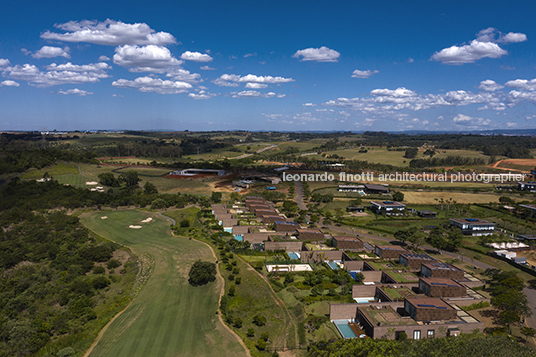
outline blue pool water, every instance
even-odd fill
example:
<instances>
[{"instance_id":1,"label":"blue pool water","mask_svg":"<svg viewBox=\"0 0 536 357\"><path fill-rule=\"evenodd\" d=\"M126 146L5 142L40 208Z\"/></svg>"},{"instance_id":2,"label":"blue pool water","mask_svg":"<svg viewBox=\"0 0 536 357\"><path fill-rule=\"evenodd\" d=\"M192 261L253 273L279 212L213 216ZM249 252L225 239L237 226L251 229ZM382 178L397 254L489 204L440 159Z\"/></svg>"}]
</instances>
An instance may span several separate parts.
<instances>
[{"instance_id":1,"label":"blue pool water","mask_svg":"<svg viewBox=\"0 0 536 357\"><path fill-rule=\"evenodd\" d=\"M335 320L334 323L341 334L342 338L357 338L357 336L352 329L351 329L346 320Z\"/></svg>"},{"instance_id":2,"label":"blue pool water","mask_svg":"<svg viewBox=\"0 0 536 357\"><path fill-rule=\"evenodd\" d=\"M330 261L326 263L331 267L332 270L337 270L339 269L339 265L336 263L332 261Z\"/></svg>"},{"instance_id":3,"label":"blue pool water","mask_svg":"<svg viewBox=\"0 0 536 357\"><path fill-rule=\"evenodd\" d=\"M239 241L243 241L243 236L241 235L234 235L235 240Z\"/></svg>"},{"instance_id":4,"label":"blue pool water","mask_svg":"<svg viewBox=\"0 0 536 357\"><path fill-rule=\"evenodd\" d=\"M289 252L286 254L288 254L291 260L299 260L300 258L298 254L294 252Z\"/></svg>"}]
</instances>

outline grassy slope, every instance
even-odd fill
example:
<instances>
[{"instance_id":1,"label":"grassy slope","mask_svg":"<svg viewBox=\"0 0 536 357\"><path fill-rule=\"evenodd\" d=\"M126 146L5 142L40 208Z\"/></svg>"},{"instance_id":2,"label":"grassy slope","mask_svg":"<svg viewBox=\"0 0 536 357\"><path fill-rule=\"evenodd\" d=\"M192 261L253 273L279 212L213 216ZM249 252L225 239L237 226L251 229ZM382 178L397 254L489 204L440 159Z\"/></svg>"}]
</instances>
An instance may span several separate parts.
<instances>
[{"instance_id":1,"label":"grassy slope","mask_svg":"<svg viewBox=\"0 0 536 357\"><path fill-rule=\"evenodd\" d=\"M187 282L187 275L190 267L196 259L213 261L214 259L208 247L201 243L186 238L170 236L168 222L155 215L151 215L155 221L143 224L139 222L151 214L133 211L98 212L81 218L86 226L107 238L130 247L138 253L144 252L151 255L155 263L154 271L147 284L130 306L109 328L90 356L142 357L189 356L238 356L245 355L245 351L220 322L216 314L221 286L220 280L203 287L193 288ZM143 229L127 229L130 224L143 225ZM109 217L103 220L102 216Z\"/></svg>"}]
</instances>

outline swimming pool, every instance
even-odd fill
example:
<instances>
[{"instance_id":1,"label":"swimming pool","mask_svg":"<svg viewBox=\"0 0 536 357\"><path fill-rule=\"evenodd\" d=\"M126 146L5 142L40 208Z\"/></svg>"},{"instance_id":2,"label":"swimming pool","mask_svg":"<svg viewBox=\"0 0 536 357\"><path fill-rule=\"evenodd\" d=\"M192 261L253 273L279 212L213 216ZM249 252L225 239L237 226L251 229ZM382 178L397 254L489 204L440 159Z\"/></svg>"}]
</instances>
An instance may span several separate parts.
<instances>
[{"instance_id":1,"label":"swimming pool","mask_svg":"<svg viewBox=\"0 0 536 357\"><path fill-rule=\"evenodd\" d=\"M234 235L235 240L239 241L243 241L243 235Z\"/></svg>"},{"instance_id":2,"label":"swimming pool","mask_svg":"<svg viewBox=\"0 0 536 357\"><path fill-rule=\"evenodd\" d=\"M332 261L328 261L330 262L326 262L330 267L333 270L337 270L339 269L339 265L336 262Z\"/></svg>"},{"instance_id":3,"label":"swimming pool","mask_svg":"<svg viewBox=\"0 0 536 357\"><path fill-rule=\"evenodd\" d=\"M356 338L358 337L354 332L349 325L347 320L334 320L333 322L336 326L338 330L343 338Z\"/></svg>"},{"instance_id":4,"label":"swimming pool","mask_svg":"<svg viewBox=\"0 0 536 357\"><path fill-rule=\"evenodd\" d=\"M299 260L300 258L300 254L296 252L289 252L286 254L288 254L291 260Z\"/></svg>"}]
</instances>

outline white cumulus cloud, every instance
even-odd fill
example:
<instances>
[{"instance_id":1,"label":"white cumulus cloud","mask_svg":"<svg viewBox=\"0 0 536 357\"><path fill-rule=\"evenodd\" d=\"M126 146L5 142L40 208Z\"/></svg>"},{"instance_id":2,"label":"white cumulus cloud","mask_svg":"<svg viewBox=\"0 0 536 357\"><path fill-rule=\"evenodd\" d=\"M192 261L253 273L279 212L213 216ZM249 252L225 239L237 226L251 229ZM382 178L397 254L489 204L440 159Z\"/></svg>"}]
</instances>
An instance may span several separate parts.
<instances>
[{"instance_id":1,"label":"white cumulus cloud","mask_svg":"<svg viewBox=\"0 0 536 357\"><path fill-rule=\"evenodd\" d=\"M241 76L233 74L223 74L217 79L212 82L215 84L221 86L226 86L235 87L239 85L239 83L246 83L269 84L275 84L286 83L295 81L294 79L277 76L278 77L268 76L260 76L249 74L245 76ZM253 88L252 86L248 88Z\"/></svg>"},{"instance_id":2,"label":"white cumulus cloud","mask_svg":"<svg viewBox=\"0 0 536 357\"><path fill-rule=\"evenodd\" d=\"M109 76L104 70L84 70L79 67L75 69L65 70L58 70L40 71L35 65L29 64L25 64L23 65L19 65L7 67L3 69L3 74L9 78L17 80L21 80L29 82L32 85L40 87L46 87L55 85L66 84L94 83L103 78L108 78Z\"/></svg>"},{"instance_id":3,"label":"white cumulus cloud","mask_svg":"<svg viewBox=\"0 0 536 357\"><path fill-rule=\"evenodd\" d=\"M299 61L306 61L329 62L337 62L339 57L340 57L340 53L334 50L324 46L318 48L309 48L297 51L292 57L297 58L303 57Z\"/></svg>"},{"instance_id":4,"label":"white cumulus cloud","mask_svg":"<svg viewBox=\"0 0 536 357\"><path fill-rule=\"evenodd\" d=\"M447 64L456 64L473 63L478 60L484 58L498 58L507 54L507 51L499 47L496 43L488 42L481 42L476 40L472 40L469 45L457 46L452 46L435 53L432 57L432 59Z\"/></svg>"},{"instance_id":5,"label":"white cumulus cloud","mask_svg":"<svg viewBox=\"0 0 536 357\"><path fill-rule=\"evenodd\" d=\"M58 91L58 94L67 95L77 95L82 96L91 95L94 93L83 90L81 90L77 88L73 88L75 89L71 89L64 91L62 90Z\"/></svg>"},{"instance_id":6,"label":"white cumulus cloud","mask_svg":"<svg viewBox=\"0 0 536 357\"><path fill-rule=\"evenodd\" d=\"M43 47L34 53L32 55L33 58L39 59L44 58L48 58L61 57L70 58L70 56L69 51L70 51L69 47L59 48L60 47L44 46Z\"/></svg>"},{"instance_id":7,"label":"white cumulus cloud","mask_svg":"<svg viewBox=\"0 0 536 357\"><path fill-rule=\"evenodd\" d=\"M176 43L175 37L166 32L157 32L144 23L139 23L129 24L118 21L108 19L102 22L86 20L80 21L72 21L62 24L56 24L55 27L66 32L64 33L57 33L46 30L40 37L44 39L71 42L84 42L97 44L114 46L125 45L163 45Z\"/></svg>"},{"instance_id":8,"label":"white cumulus cloud","mask_svg":"<svg viewBox=\"0 0 536 357\"><path fill-rule=\"evenodd\" d=\"M104 55L101 55L98 60L99 62L103 62L111 60L110 59L110 58Z\"/></svg>"},{"instance_id":9,"label":"white cumulus cloud","mask_svg":"<svg viewBox=\"0 0 536 357\"><path fill-rule=\"evenodd\" d=\"M482 126L486 126L490 124L492 122L488 119L486 119L468 116L463 114L459 114L453 118L453 122L457 125L459 125L468 126L472 128L476 128Z\"/></svg>"},{"instance_id":10,"label":"white cumulus cloud","mask_svg":"<svg viewBox=\"0 0 536 357\"><path fill-rule=\"evenodd\" d=\"M8 65L10 65L10 61L7 59L1 59L0 57L0 67L10 66Z\"/></svg>"},{"instance_id":11,"label":"white cumulus cloud","mask_svg":"<svg viewBox=\"0 0 536 357\"><path fill-rule=\"evenodd\" d=\"M124 79L120 79L112 83L113 87L124 88L134 88L141 92L155 92L161 94L178 94L188 92L188 90L192 88L192 85L188 83L180 81L163 80L159 78L143 77L139 77L132 81Z\"/></svg>"},{"instance_id":12,"label":"white cumulus cloud","mask_svg":"<svg viewBox=\"0 0 536 357\"><path fill-rule=\"evenodd\" d=\"M197 62L211 62L213 59L210 55L197 52L193 52L187 51L182 54L180 58L183 60L185 60Z\"/></svg>"},{"instance_id":13,"label":"white cumulus cloud","mask_svg":"<svg viewBox=\"0 0 536 357\"><path fill-rule=\"evenodd\" d=\"M532 91L536 90L536 79L529 80L523 79L515 79L517 80L512 80L505 83L505 86L521 90Z\"/></svg>"},{"instance_id":14,"label":"white cumulus cloud","mask_svg":"<svg viewBox=\"0 0 536 357\"><path fill-rule=\"evenodd\" d=\"M504 88L505 87L501 85L492 80L490 80L488 79L481 82L479 88L485 91L489 92L493 92L500 89Z\"/></svg>"},{"instance_id":15,"label":"white cumulus cloud","mask_svg":"<svg viewBox=\"0 0 536 357\"><path fill-rule=\"evenodd\" d=\"M267 84L257 83L246 83L245 88L252 89L260 89L268 87L268 85Z\"/></svg>"},{"instance_id":16,"label":"white cumulus cloud","mask_svg":"<svg viewBox=\"0 0 536 357\"><path fill-rule=\"evenodd\" d=\"M17 87L21 85L17 82L10 80L6 80L1 82L0 81L0 86L6 86Z\"/></svg>"},{"instance_id":17,"label":"white cumulus cloud","mask_svg":"<svg viewBox=\"0 0 536 357\"><path fill-rule=\"evenodd\" d=\"M171 53L168 48L161 46L154 45L140 46L125 45L117 47L113 58L113 62L124 67L128 67L130 72L151 72L162 73L180 66L183 62L175 58Z\"/></svg>"},{"instance_id":18,"label":"white cumulus cloud","mask_svg":"<svg viewBox=\"0 0 536 357\"><path fill-rule=\"evenodd\" d=\"M352 77L355 78L368 78L373 75L380 72L377 70L363 70L365 71L357 70L357 69L353 71Z\"/></svg>"}]
</instances>

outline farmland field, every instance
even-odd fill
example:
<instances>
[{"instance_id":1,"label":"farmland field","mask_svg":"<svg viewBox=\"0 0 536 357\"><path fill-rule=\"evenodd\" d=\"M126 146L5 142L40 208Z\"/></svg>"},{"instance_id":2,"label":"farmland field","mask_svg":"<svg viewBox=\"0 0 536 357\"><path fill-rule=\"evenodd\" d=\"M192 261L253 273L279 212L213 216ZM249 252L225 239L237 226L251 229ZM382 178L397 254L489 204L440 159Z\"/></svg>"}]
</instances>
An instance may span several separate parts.
<instances>
[{"instance_id":1,"label":"farmland field","mask_svg":"<svg viewBox=\"0 0 536 357\"><path fill-rule=\"evenodd\" d=\"M402 191L404 194L404 203L417 204L437 204L436 199L443 199L445 200L452 199L458 203L463 204L498 202L500 196L495 194L481 193L444 192L428 192L424 191L420 192L410 191ZM523 200L520 198L512 197L515 200Z\"/></svg>"},{"instance_id":2,"label":"farmland field","mask_svg":"<svg viewBox=\"0 0 536 357\"><path fill-rule=\"evenodd\" d=\"M202 287L193 287L188 284L187 279L189 268L198 258L207 261L215 261L210 249L205 244L182 237L173 237L169 230L169 222L154 214L136 211L108 211L88 214L81 217L82 222L89 228L104 237L129 247L138 254L149 254L154 262L154 270L145 286L131 304L108 328L89 356L93 357L100 356L129 357L141 356L145 357L188 356L246 356L245 350L239 343L237 337L227 330L217 316L219 296L223 283L220 277L214 282ZM141 225L142 229L128 229L129 225ZM150 216L153 221L146 223L141 222Z\"/></svg>"}]
</instances>

